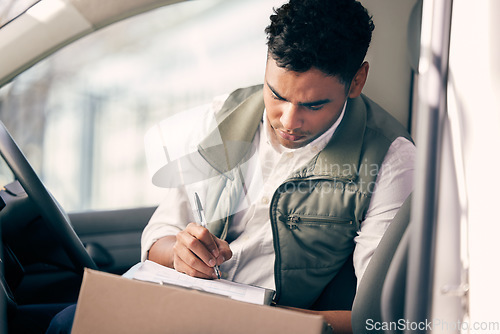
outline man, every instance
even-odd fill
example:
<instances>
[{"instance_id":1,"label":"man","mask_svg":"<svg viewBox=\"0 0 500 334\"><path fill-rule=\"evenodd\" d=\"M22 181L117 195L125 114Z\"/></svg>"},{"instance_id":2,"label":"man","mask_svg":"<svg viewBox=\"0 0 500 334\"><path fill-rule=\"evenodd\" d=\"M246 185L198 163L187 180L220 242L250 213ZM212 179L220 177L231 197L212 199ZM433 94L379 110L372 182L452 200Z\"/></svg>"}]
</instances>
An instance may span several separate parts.
<instances>
[{"instance_id":1,"label":"man","mask_svg":"<svg viewBox=\"0 0 500 334\"><path fill-rule=\"evenodd\" d=\"M374 26L370 17L361 4L352 0L292 0L276 10L266 31L268 38L268 55L263 88L259 86L238 90L229 96L221 110L215 113L219 123L216 134L223 144L214 147L214 132L199 144L198 152L208 164L220 173L216 181L209 181L200 189L207 214L208 230L197 223L192 213L193 199L188 186L168 190L168 194L143 232L142 243L142 260L148 259L193 276L212 279L217 277L213 268L218 265L227 279L277 289L277 305L307 309L336 274L353 251L355 271L359 282L370 259L389 223L412 189L414 147L409 136L400 124L361 93L368 75L369 65L364 60ZM350 331L350 313L332 310L320 312L336 331Z\"/></svg>"},{"instance_id":2,"label":"man","mask_svg":"<svg viewBox=\"0 0 500 334\"><path fill-rule=\"evenodd\" d=\"M218 266L226 279L276 289L276 305L307 311L352 253L356 275L359 282L370 259L391 220L412 189L414 148L409 136L399 123L361 93L368 75L369 65L364 60L374 26L370 17L361 4L353 0L291 0L271 15L271 24L265 29L268 36L268 56L263 85L237 90L228 97L220 110L214 110L219 124L214 132L208 132L198 147L198 156L207 166L211 177L199 185L186 185L166 190L167 194L142 234L142 260L148 259L190 275L210 279L217 278L213 267ZM317 311L339 332L351 332L350 311ZM195 222L193 192L200 194L208 224L208 229ZM57 319L67 325L67 316Z\"/></svg>"}]
</instances>

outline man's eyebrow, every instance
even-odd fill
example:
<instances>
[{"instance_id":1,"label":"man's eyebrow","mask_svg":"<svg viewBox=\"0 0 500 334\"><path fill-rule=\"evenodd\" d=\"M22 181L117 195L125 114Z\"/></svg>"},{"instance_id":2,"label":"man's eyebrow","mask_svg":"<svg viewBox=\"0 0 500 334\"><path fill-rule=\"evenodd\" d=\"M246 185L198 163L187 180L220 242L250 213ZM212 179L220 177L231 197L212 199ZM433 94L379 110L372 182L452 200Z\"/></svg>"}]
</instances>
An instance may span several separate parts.
<instances>
[{"instance_id":1,"label":"man's eyebrow","mask_svg":"<svg viewBox=\"0 0 500 334\"><path fill-rule=\"evenodd\" d=\"M284 98L278 93L276 91L269 83L269 82L266 81L266 83L269 88L275 96L284 101L288 101L288 100Z\"/></svg>"},{"instance_id":2,"label":"man's eyebrow","mask_svg":"<svg viewBox=\"0 0 500 334\"><path fill-rule=\"evenodd\" d=\"M299 105L307 107L317 106L329 103L332 100L328 99L321 99L323 100L314 101L310 102L298 103Z\"/></svg>"},{"instance_id":3,"label":"man's eyebrow","mask_svg":"<svg viewBox=\"0 0 500 334\"><path fill-rule=\"evenodd\" d=\"M308 107L322 105L331 102L331 99L321 99L323 100L319 100L310 102L299 102L298 104L302 106ZM284 101L288 101L287 99L282 97L279 93L277 93L275 89L266 81L266 83L269 88L277 98Z\"/></svg>"}]
</instances>

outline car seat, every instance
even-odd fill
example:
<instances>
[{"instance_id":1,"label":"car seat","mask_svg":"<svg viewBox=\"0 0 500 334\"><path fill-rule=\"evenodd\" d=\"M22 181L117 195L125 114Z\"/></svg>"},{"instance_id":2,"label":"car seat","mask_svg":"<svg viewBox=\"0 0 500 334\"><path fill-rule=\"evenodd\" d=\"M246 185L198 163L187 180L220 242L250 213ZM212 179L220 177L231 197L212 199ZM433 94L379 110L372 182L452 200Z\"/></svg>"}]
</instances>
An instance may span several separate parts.
<instances>
[{"instance_id":1,"label":"car seat","mask_svg":"<svg viewBox=\"0 0 500 334\"><path fill-rule=\"evenodd\" d=\"M404 303L403 297L404 295L404 280L400 280L401 276L397 274L399 266L395 266L392 270L389 281L388 272L393 260L397 258L398 264L402 264L402 258L407 245L405 234L410 221L411 202L412 196L410 195L405 201L392 221L389 227L380 242L373 256L368 265L366 270L358 287L352 308L351 321L353 333L366 333L368 328L370 333L384 333L384 331L375 329L373 324L382 322L382 292L385 288L385 306L390 304L390 309L401 306L397 313L402 312Z\"/></svg>"}]
</instances>

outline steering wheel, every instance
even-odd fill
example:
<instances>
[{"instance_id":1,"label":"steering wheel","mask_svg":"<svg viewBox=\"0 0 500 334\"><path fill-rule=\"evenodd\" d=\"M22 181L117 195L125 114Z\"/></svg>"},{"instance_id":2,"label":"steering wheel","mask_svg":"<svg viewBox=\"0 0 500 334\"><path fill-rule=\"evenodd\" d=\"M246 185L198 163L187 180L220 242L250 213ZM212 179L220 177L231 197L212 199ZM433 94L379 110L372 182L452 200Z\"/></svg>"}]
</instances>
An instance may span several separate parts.
<instances>
[{"instance_id":1,"label":"steering wheel","mask_svg":"<svg viewBox=\"0 0 500 334\"><path fill-rule=\"evenodd\" d=\"M0 122L0 154L3 158L15 176L34 205L39 211L39 213L56 239L62 246L74 266L76 271L82 275L85 267L97 270L97 266L86 250L70 223L69 218L63 209L47 189L37 175L20 149L1 121Z\"/></svg>"}]
</instances>

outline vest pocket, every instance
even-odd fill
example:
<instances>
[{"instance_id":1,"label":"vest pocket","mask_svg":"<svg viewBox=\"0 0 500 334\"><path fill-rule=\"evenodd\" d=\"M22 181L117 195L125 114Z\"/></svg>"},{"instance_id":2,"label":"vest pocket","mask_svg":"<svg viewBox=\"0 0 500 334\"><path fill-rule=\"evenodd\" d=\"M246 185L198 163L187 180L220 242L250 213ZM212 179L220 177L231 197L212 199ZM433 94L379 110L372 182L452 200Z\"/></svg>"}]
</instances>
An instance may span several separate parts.
<instances>
[{"instance_id":1,"label":"vest pocket","mask_svg":"<svg viewBox=\"0 0 500 334\"><path fill-rule=\"evenodd\" d=\"M275 269L275 280L278 293L279 302L285 304L300 305L305 308L312 303L340 269L345 261L352 252L354 247L354 238L357 232L357 225L351 216L339 217L315 214L311 215L276 210L277 214L273 220L274 247L276 256ZM300 300L300 304L295 303Z\"/></svg>"},{"instance_id":2,"label":"vest pocket","mask_svg":"<svg viewBox=\"0 0 500 334\"><path fill-rule=\"evenodd\" d=\"M335 268L340 266L348 255L352 252L354 245L353 240L357 232L355 221L349 217L336 217L317 215L308 215L293 213L280 213L278 217L277 231L279 235L279 254L277 253L283 269L328 268Z\"/></svg>"}]
</instances>

